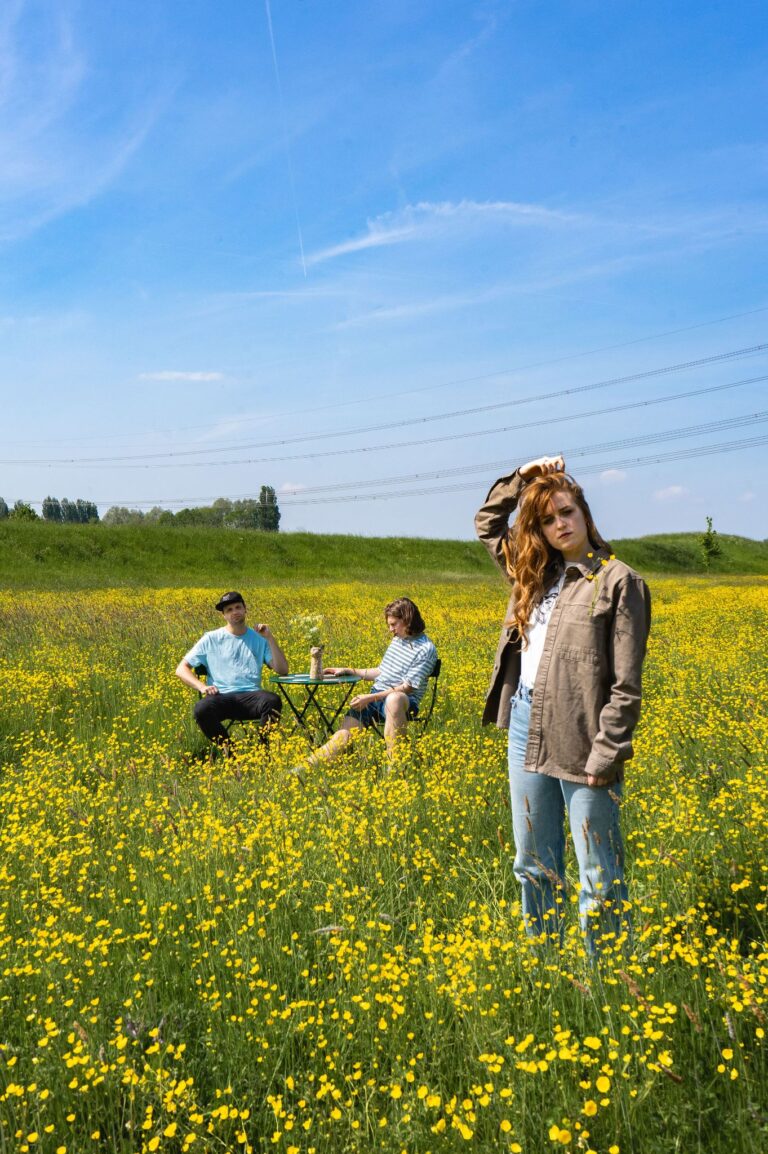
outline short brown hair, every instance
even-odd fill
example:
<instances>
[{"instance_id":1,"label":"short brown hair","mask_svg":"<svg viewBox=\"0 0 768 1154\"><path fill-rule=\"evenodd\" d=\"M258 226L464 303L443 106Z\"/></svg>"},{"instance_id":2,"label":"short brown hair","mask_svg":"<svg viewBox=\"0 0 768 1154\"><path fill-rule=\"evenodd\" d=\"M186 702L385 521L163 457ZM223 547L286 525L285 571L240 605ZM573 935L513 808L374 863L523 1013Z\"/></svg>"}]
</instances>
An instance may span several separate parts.
<instances>
[{"instance_id":1,"label":"short brown hair","mask_svg":"<svg viewBox=\"0 0 768 1154\"><path fill-rule=\"evenodd\" d=\"M403 621L410 636L417 636L425 631L426 626L418 608L412 600L406 597L400 597L389 603L384 610L385 619L391 616Z\"/></svg>"}]
</instances>

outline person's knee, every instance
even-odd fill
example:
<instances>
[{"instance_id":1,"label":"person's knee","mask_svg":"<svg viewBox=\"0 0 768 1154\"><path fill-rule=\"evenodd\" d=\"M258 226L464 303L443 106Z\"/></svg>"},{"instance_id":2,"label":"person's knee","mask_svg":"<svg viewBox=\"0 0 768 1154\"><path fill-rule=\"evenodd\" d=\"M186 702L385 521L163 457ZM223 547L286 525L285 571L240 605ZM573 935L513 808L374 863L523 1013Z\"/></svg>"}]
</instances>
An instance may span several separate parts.
<instances>
[{"instance_id":1,"label":"person's knee","mask_svg":"<svg viewBox=\"0 0 768 1154\"><path fill-rule=\"evenodd\" d=\"M193 708L193 714L196 721L211 714L213 709L213 697L210 695L205 695L196 701Z\"/></svg>"},{"instance_id":2,"label":"person's knee","mask_svg":"<svg viewBox=\"0 0 768 1154\"><path fill-rule=\"evenodd\" d=\"M409 702L408 696L404 693L399 691L388 694L385 700L385 711L388 716L395 718L404 718L407 714Z\"/></svg>"},{"instance_id":3,"label":"person's knee","mask_svg":"<svg viewBox=\"0 0 768 1154\"><path fill-rule=\"evenodd\" d=\"M279 695L269 691L264 691L264 715L271 718L276 719L280 716L282 708L282 700Z\"/></svg>"}]
</instances>

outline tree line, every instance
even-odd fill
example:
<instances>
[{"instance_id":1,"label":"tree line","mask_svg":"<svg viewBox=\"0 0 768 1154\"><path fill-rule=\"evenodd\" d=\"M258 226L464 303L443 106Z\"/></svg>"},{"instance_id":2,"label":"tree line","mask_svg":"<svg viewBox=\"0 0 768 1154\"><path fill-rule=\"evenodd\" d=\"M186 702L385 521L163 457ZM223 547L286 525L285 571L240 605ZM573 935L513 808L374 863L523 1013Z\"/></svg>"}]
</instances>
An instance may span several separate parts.
<instances>
[{"instance_id":1,"label":"tree line","mask_svg":"<svg viewBox=\"0 0 768 1154\"><path fill-rule=\"evenodd\" d=\"M10 510L4 499L0 496L0 520L42 520L55 523L101 523L107 525L153 524L275 531L279 529L280 513L274 488L270 486L261 486L259 497L233 501L226 498L218 498L209 506L184 508L175 513L157 506L146 512L139 509L113 505L101 519L96 504L82 499L72 500L46 497L42 504L42 518L29 503L18 500Z\"/></svg>"},{"instance_id":2,"label":"tree line","mask_svg":"<svg viewBox=\"0 0 768 1154\"><path fill-rule=\"evenodd\" d=\"M90 523L99 521L99 512L95 503L81 499L74 500L46 497L42 504L42 518L30 503L19 500L10 508L4 499L0 496L0 520L9 520L32 521L42 520L60 523Z\"/></svg>"}]
</instances>

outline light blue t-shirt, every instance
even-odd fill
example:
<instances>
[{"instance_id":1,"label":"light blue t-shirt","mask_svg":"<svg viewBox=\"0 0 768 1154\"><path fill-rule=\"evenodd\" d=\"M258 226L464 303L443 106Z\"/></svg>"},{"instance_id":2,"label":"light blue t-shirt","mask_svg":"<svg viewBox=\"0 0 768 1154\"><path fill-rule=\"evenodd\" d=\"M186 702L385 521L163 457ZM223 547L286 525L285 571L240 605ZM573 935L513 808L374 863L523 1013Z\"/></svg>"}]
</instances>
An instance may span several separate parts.
<instances>
[{"instance_id":1,"label":"light blue t-shirt","mask_svg":"<svg viewBox=\"0 0 768 1154\"><path fill-rule=\"evenodd\" d=\"M214 684L220 693L247 692L260 689L263 663L271 664L272 658L271 650L265 638L250 626L242 636L234 635L225 627L206 633L185 656L184 660L193 668L202 664L207 667L209 674L208 680Z\"/></svg>"}]
</instances>

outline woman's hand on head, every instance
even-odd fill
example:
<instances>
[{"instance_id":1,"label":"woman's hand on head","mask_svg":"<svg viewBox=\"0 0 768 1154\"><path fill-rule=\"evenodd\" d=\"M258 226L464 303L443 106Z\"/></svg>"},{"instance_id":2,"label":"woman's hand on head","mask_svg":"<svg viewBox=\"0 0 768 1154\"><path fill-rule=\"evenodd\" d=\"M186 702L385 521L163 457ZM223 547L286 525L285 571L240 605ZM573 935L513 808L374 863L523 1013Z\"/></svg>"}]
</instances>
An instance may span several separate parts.
<instances>
[{"instance_id":1,"label":"woman's hand on head","mask_svg":"<svg viewBox=\"0 0 768 1154\"><path fill-rule=\"evenodd\" d=\"M562 454L554 457L545 456L531 461L519 467L518 472L523 479L529 480L537 476L544 476L565 471L565 463Z\"/></svg>"}]
</instances>

